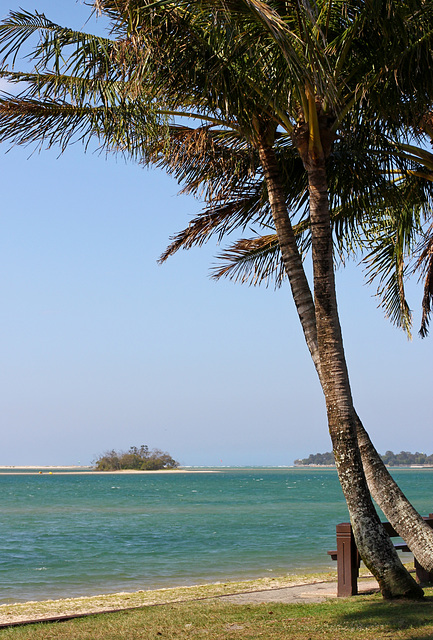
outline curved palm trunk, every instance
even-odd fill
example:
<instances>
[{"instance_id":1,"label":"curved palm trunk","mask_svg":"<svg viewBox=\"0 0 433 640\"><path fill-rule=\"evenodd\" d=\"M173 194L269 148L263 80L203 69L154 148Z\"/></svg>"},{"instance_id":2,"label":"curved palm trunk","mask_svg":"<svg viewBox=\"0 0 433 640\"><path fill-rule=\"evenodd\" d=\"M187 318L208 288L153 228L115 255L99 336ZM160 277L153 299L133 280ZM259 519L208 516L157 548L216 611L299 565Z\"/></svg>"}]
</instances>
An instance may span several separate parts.
<instances>
[{"instance_id":1,"label":"curved palm trunk","mask_svg":"<svg viewBox=\"0 0 433 640\"><path fill-rule=\"evenodd\" d=\"M310 153L306 164L310 197L310 214L312 233L312 249L317 336L322 378L328 417L328 424L333 446L338 474L348 506L355 538L361 557L378 581L384 597L407 596L419 596L423 592L404 568L388 536L384 531L371 499L363 468L356 435L356 420L345 357L336 301L331 226L329 211L327 178L324 155L314 159Z\"/></svg>"},{"instance_id":2,"label":"curved palm trunk","mask_svg":"<svg viewBox=\"0 0 433 640\"><path fill-rule=\"evenodd\" d=\"M316 319L310 291L286 209L284 193L280 183L278 168L274 152L270 146L262 145L259 149L260 159L264 170L271 207L285 265L308 346L323 386L327 403L329 426L335 454L338 461L337 468L354 527L354 533L362 558L378 580L384 597L408 596L417 597L422 596L422 591L403 567L389 538L385 533L372 503L365 479L355 433L355 417L343 352L333 354L331 350L324 349L325 358L337 363L337 369L330 368L328 375L322 376L317 346ZM339 332L338 316L333 315L330 325L331 333L335 331L335 323ZM333 280L332 253L331 255L332 278L330 283L332 299ZM329 295L329 286L327 286L325 297ZM327 214L327 192L325 188Z\"/></svg>"}]
</instances>

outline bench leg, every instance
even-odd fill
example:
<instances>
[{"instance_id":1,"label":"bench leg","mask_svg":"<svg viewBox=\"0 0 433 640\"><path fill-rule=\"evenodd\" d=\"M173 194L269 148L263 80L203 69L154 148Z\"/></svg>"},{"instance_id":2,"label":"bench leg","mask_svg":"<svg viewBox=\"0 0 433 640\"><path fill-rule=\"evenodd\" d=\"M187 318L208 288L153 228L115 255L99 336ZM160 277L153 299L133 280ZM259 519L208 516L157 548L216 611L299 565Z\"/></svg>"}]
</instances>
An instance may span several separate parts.
<instances>
[{"instance_id":1,"label":"bench leg","mask_svg":"<svg viewBox=\"0 0 433 640\"><path fill-rule=\"evenodd\" d=\"M426 584L433 582L433 572L430 572L424 569L414 557L414 563L416 575L417 582L418 581L421 585Z\"/></svg>"},{"instance_id":2,"label":"bench leg","mask_svg":"<svg viewBox=\"0 0 433 640\"><path fill-rule=\"evenodd\" d=\"M343 523L336 526L337 540L337 566L338 580L337 597L344 597L357 595L358 591L357 586L357 581L359 570L359 558L350 523Z\"/></svg>"}]
</instances>

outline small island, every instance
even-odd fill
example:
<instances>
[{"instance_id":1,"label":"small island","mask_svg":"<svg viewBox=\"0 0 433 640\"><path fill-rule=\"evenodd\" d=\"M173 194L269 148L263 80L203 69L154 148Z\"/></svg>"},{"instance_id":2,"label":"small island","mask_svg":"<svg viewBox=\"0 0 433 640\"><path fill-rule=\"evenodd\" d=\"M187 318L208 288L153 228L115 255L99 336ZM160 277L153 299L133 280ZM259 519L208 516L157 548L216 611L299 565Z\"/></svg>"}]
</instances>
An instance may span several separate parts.
<instances>
[{"instance_id":1,"label":"small island","mask_svg":"<svg viewBox=\"0 0 433 640\"><path fill-rule=\"evenodd\" d=\"M179 467L179 463L168 453L155 448L151 450L147 445L141 445L140 448L133 446L127 451L116 451L114 450L108 451L98 457L94 462L94 470L99 471L113 471L128 470L151 471L170 469L175 469Z\"/></svg>"},{"instance_id":2,"label":"small island","mask_svg":"<svg viewBox=\"0 0 433 640\"><path fill-rule=\"evenodd\" d=\"M393 453L391 450L380 456L386 466L433 466L433 454L429 455L418 452L413 453L405 451L401 451L400 453ZM310 454L308 458L294 460L294 466L334 466L335 464L334 456L332 452L322 453Z\"/></svg>"},{"instance_id":3,"label":"small island","mask_svg":"<svg viewBox=\"0 0 433 640\"><path fill-rule=\"evenodd\" d=\"M293 462L295 466L312 466L310 465L319 466L335 466L334 454L331 452L322 453L310 454L308 458L302 459L297 459Z\"/></svg>"}]
</instances>

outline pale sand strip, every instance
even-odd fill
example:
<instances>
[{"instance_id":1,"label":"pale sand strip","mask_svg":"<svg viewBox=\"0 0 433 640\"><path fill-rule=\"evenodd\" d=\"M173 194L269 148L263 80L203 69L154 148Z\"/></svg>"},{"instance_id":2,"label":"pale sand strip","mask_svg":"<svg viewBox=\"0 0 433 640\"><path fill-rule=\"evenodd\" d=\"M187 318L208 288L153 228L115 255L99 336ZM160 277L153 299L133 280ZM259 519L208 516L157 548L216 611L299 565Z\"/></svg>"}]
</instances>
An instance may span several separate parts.
<instances>
[{"instance_id":1,"label":"pale sand strip","mask_svg":"<svg viewBox=\"0 0 433 640\"><path fill-rule=\"evenodd\" d=\"M104 612L177 602L185 602L203 599L244 594L251 594L253 600L260 602L262 592L278 591L292 587L306 587L320 584L329 583L326 597L332 597L336 595L336 572L322 574L312 574L289 576L277 578L263 578L255 580L236 582L218 583L186 587L167 588L150 591L144 591L55 600L0 605L0 626L19 622L45 620L50 618L76 616L87 614ZM290 601L289 594L286 600Z\"/></svg>"},{"instance_id":2,"label":"pale sand strip","mask_svg":"<svg viewBox=\"0 0 433 640\"><path fill-rule=\"evenodd\" d=\"M5 470L14 470L12 469L21 470L34 470L41 469L46 470L59 469L63 469L90 470L91 468L90 466L68 465L39 465L41 466L35 465L0 465L0 469Z\"/></svg>"},{"instance_id":3,"label":"pale sand strip","mask_svg":"<svg viewBox=\"0 0 433 640\"><path fill-rule=\"evenodd\" d=\"M143 475L154 474L178 474L215 473L219 473L219 470L207 469L193 469L185 468L158 470L128 470L106 471L97 471L89 468L75 467L52 467L42 466L38 467L30 466L20 467L16 466L12 467L0 466L0 475L12 475L16 476L21 475L95 475L120 475L139 474Z\"/></svg>"}]
</instances>

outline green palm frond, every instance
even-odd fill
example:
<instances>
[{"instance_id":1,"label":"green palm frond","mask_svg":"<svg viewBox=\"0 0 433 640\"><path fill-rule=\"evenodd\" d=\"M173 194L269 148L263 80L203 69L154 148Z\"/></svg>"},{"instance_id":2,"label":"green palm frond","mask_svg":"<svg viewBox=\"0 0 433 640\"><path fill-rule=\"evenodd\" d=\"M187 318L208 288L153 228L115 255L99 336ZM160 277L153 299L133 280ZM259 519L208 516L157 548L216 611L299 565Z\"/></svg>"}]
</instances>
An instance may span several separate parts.
<instances>
[{"instance_id":1,"label":"green palm frond","mask_svg":"<svg viewBox=\"0 0 433 640\"><path fill-rule=\"evenodd\" d=\"M368 283L372 283L375 280L379 280L377 294L380 300L380 305L384 310L387 317L395 324L403 328L410 338L411 334L412 315L405 296L405 280L409 273L408 259L414 252L419 235L422 231L421 212L419 208L416 213L411 207L405 207L397 214L392 211L384 211L373 226L366 233L366 243L369 247L373 247L363 261L367 266Z\"/></svg>"},{"instance_id":2,"label":"green palm frond","mask_svg":"<svg viewBox=\"0 0 433 640\"><path fill-rule=\"evenodd\" d=\"M83 103L94 104L115 105L124 99L126 88L125 82L108 80L101 78L85 78L65 74L47 73L36 73L14 72L4 70L0 72L0 77L12 84L18 84L21 88L21 83L25 83L25 89L18 94L25 99L50 100L59 100L68 101L73 107Z\"/></svg>"},{"instance_id":3,"label":"green palm frond","mask_svg":"<svg viewBox=\"0 0 433 640\"><path fill-rule=\"evenodd\" d=\"M426 150L420 147L413 145L401 143L396 143L397 153L402 157L416 164L422 165L424 167L428 170L428 175L427 179L430 179L433 174L433 154Z\"/></svg>"},{"instance_id":4,"label":"green palm frond","mask_svg":"<svg viewBox=\"0 0 433 640\"><path fill-rule=\"evenodd\" d=\"M379 299L379 304L385 312L385 316L393 323L398 326L403 328L409 337L411 337L412 314L406 299L404 289L404 277L407 272L404 267L404 262L395 251L394 235L392 233L387 236L383 236L380 245L376 246L374 250L370 252L364 260L368 265L367 273L369 285L375 280L379 278L379 285L377 289L377 295Z\"/></svg>"},{"instance_id":5,"label":"green palm frond","mask_svg":"<svg viewBox=\"0 0 433 640\"><path fill-rule=\"evenodd\" d=\"M0 65L5 65L10 58L13 66L21 50L36 33L40 34L40 39L27 56L30 60L34 60L38 69L52 65L53 70L58 73L66 69L74 76L79 69L83 76L88 77L103 73L108 74L116 45L112 40L62 27L48 20L44 14L21 11L19 12L10 12L9 17L0 23ZM67 57L62 53L69 47Z\"/></svg>"},{"instance_id":6,"label":"green palm frond","mask_svg":"<svg viewBox=\"0 0 433 640\"><path fill-rule=\"evenodd\" d=\"M421 325L419 333L422 338L428 336L428 331L433 300L433 223L428 230L422 242L418 248L419 252L418 258L413 269L420 272L424 282L424 291L422 303L422 314Z\"/></svg>"}]
</instances>

